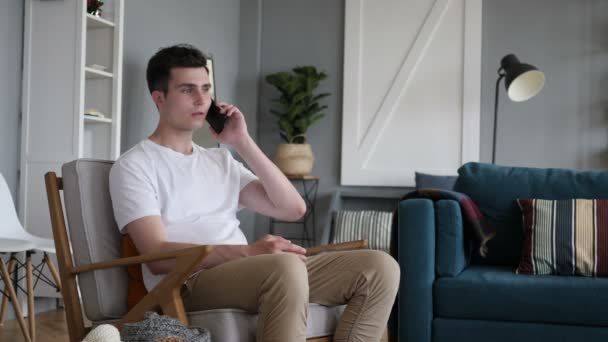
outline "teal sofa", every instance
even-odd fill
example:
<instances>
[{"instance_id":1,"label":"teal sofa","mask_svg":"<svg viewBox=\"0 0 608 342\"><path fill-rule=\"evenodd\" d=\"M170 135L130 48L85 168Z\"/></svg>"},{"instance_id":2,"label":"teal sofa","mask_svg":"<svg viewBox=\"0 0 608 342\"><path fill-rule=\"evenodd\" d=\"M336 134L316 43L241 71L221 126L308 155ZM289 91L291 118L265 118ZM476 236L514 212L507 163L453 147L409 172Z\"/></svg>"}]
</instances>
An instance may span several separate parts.
<instances>
[{"instance_id":1,"label":"teal sofa","mask_svg":"<svg viewBox=\"0 0 608 342\"><path fill-rule=\"evenodd\" d=\"M608 171L586 171L509 167L478 163L467 163L459 169L454 191L465 193L477 204L489 223L497 229L497 235L488 243L489 255L484 259L474 253L464 227L461 211L456 201L448 200L433 202L426 199L412 199L401 201L398 208L399 222L397 234L398 255L402 276L398 300L398 342L521 341L608 341L608 278L521 275L514 272L518 264L523 240L522 217L516 198L570 199L575 198L608 198Z\"/></svg>"}]
</instances>

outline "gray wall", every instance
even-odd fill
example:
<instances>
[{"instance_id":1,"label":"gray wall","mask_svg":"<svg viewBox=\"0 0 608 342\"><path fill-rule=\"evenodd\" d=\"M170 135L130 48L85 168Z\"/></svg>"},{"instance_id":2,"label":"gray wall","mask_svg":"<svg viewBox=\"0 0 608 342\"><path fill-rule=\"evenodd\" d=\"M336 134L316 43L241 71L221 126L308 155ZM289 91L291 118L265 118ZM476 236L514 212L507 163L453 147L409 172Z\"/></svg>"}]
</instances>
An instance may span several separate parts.
<instances>
[{"instance_id":1,"label":"gray wall","mask_svg":"<svg viewBox=\"0 0 608 342\"><path fill-rule=\"evenodd\" d=\"M230 102L236 102L239 59L239 18L240 4L239 0L226 0L220 1L182 0L175 2L160 0L125 0L123 80L123 105L122 150L126 150L145 138L156 128L158 113L151 99L146 85L145 70L149 58L160 48L180 43L189 43L212 55L214 59L216 93L220 99Z\"/></svg>"},{"instance_id":2,"label":"gray wall","mask_svg":"<svg viewBox=\"0 0 608 342\"><path fill-rule=\"evenodd\" d=\"M326 118L308 132L317 159L313 173L321 176L319 212L327 212L330 194L338 187L340 165L344 1L252 0L183 0L173 3L160 0L128 0L126 4L124 57L123 130L122 149L126 150L145 137L155 128L157 115L146 89L144 73L147 60L160 47L179 42L190 42L216 57L217 92L220 98L237 103L246 114L250 131L268 155L272 156L279 139L275 123L268 113L269 101L277 93L262 81L258 97L257 85L264 75L300 64L314 64L330 74L319 90L331 92ZM547 74L547 84L538 97L523 103L511 103L501 89L497 154L497 162L503 164L584 168L600 168L608 166L608 57L608 0L484 0L483 5L482 108L481 154L484 161L490 160L491 151L494 86L499 59L509 52L516 53L521 59L537 66ZM20 131L18 112L21 89L22 0L2 0L0 4L0 118L0 168L15 196L17 192L17 171L19 167ZM255 236L263 235L268 227L267 221L258 217ZM319 227L327 217L321 215Z\"/></svg>"},{"instance_id":3,"label":"gray wall","mask_svg":"<svg viewBox=\"0 0 608 342\"><path fill-rule=\"evenodd\" d=\"M501 57L508 53L515 53L524 61L543 69L548 79L544 90L536 97L525 103L513 103L506 98L503 83L501 91L497 151L497 163L523 166L585 168L605 168L608 164L608 64L608 0L484 0L483 8L481 135L481 161L491 161L494 87L498 65ZM311 128L308 135L316 157L316 162L313 174L321 176L320 195L317 212L321 214L318 226L324 224L328 218L329 194L339 187L342 102L342 77L344 1L332 1L264 0L262 16L262 76L275 71L286 70L298 64L312 64L328 72L330 76L320 90L330 92L328 115L321 123ZM259 119L259 142L266 153L271 157L279 140L275 120L268 113L271 99L277 93L265 84L261 87ZM256 229L257 237L267 231L268 221L258 217Z\"/></svg>"},{"instance_id":4,"label":"gray wall","mask_svg":"<svg viewBox=\"0 0 608 342\"><path fill-rule=\"evenodd\" d=\"M4 176L13 195L13 199L17 202L18 185L17 172L20 162L20 122L19 118L22 74L21 67L22 62L23 14L24 6L22 0L2 0L0 4L0 173Z\"/></svg>"},{"instance_id":5,"label":"gray wall","mask_svg":"<svg viewBox=\"0 0 608 342\"><path fill-rule=\"evenodd\" d=\"M541 69L546 74L546 85L538 96L526 102L516 103L509 101L501 83L498 123L496 163L501 164L544 167L559 167L593 169L608 167L608 0L484 0L483 5L482 110L481 152L484 160L491 160L494 90L500 58L509 53L515 53L520 59Z\"/></svg>"},{"instance_id":6,"label":"gray wall","mask_svg":"<svg viewBox=\"0 0 608 342\"><path fill-rule=\"evenodd\" d=\"M2 0L0 4L0 173L5 179L16 203L17 203L18 187L17 171L19 167L20 159L20 124L19 113L21 105L20 101L22 72L21 71L23 30L23 12L24 8L22 0ZM9 304L6 319L11 320L15 317L11 306ZM0 287L4 288L0 279ZM8 261L8 256L3 258Z\"/></svg>"},{"instance_id":7,"label":"gray wall","mask_svg":"<svg viewBox=\"0 0 608 342\"><path fill-rule=\"evenodd\" d=\"M329 220L329 211L332 194L339 188L357 190L357 187L340 187L342 103L344 22L344 0L329 1L321 0L308 1L294 0L264 0L262 7L262 57L260 97L260 109L258 113L258 142L265 153L272 158L275 152L277 144L281 143L275 118L268 110L273 107L270 99L278 97L278 92L263 80L266 75L279 71L288 71L297 65L313 65L327 73L329 77L320 84L318 91L333 94L323 101L329 107L325 112L326 116L317 124L311 127L307 133L307 140L311 144L315 157L315 163L312 174L320 177L316 207L317 218L316 222L317 240L319 240L322 230ZM275 233L299 238L301 226L279 225ZM267 218L258 216L256 222L256 238L268 233L269 223ZM364 190L393 194L394 190L406 192L405 188L368 188Z\"/></svg>"},{"instance_id":8,"label":"gray wall","mask_svg":"<svg viewBox=\"0 0 608 342\"><path fill-rule=\"evenodd\" d=\"M344 1L315 0L311 1L285 0L264 0L262 8L262 56L261 79L272 72L287 71L298 65L313 65L330 76L320 84L319 91L332 93L325 101L329 108L325 111L326 115L319 124L313 126L308 130L307 138L312 147L316 159L312 174L320 176L318 208L320 214L319 222L325 222L323 212L327 212L330 195L336 188L339 181L341 133L342 93L342 75L344 12ZM260 91L260 109L258 115L259 132L258 141L264 152L270 157L274 155L276 147L280 142L276 120L269 112L271 105L270 99L276 98L279 93L263 81ZM258 216L256 231L258 237L266 233L268 228L268 219ZM283 230L274 232L293 236L295 232Z\"/></svg>"}]
</instances>

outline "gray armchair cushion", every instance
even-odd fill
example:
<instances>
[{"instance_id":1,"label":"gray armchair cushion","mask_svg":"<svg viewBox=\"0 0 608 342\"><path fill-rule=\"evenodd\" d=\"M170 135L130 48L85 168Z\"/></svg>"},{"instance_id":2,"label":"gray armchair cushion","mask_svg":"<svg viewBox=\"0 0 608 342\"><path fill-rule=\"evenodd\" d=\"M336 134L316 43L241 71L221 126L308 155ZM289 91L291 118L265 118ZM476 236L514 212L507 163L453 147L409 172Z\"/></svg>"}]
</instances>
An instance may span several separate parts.
<instances>
[{"instance_id":1,"label":"gray armchair cushion","mask_svg":"<svg viewBox=\"0 0 608 342\"><path fill-rule=\"evenodd\" d=\"M204 311L192 312L188 313L189 321L189 326L203 327L209 329L213 341L248 342L255 342L257 315L250 314L242 310L232 309L217 309ZM308 310L307 333L307 338L319 337L333 335L339 319L344 310L345 306L338 306L330 307L317 304L310 304Z\"/></svg>"},{"instance_id":2,"label":"gray armchair cushion","mask_svg":"<svg viewBox=\"0 0 608 342\"><path fill-rule=\"evenodd\" d=\"M115 223L109 190L109 172L112 165L111 161L90 160L80 159L63 165L62 174L66 215L75 266L120 258L121 236ZM78 280L86 316L93 321L123 317L127 312L127 298L128 276L125 268L113 268L111 269L84 273L78 276Z\"/></svg>"},{"instance_id":3,"label":"gray armchair cushion","mask_svg":"<svg viewBox=\"0 0 608 342\"><path fill-rule=\"evenodd\" d=\"M257 315L238 309L216 309L211 310L188 312L189 327L194 327L205 328L209 330L213 341L240 342L256 342L256 331ZM306 335L308 339L333 335L339 319L346 307L345 305L341 306L327 306L311 303L308 308L307 329ZM93 322L94 326L105 324L112 324L117 322L117 320L106 320Z\"/></svg>"}]
</instances>

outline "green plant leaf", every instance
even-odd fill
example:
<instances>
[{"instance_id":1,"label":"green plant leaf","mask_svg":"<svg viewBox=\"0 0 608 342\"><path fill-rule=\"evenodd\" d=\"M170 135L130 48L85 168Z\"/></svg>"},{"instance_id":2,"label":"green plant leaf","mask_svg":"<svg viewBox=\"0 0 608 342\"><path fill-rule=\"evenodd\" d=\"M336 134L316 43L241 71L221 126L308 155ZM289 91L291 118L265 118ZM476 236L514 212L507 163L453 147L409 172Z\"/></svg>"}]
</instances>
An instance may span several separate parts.
<instances>
[{"instance_id":1,"label":"green plant leaf","mask_svg":"<svg viewBox=\"0 0 608 342\"><path fill-rule=\"evenodd\" d=\"M312 101L314 101L315 102L320 100L331 95L330 93L321 93L323 94L319 94L313 97Z\"/></svg>"},{"instance_id":2,"label":"green plant leaf","mask_svg":"<svg viewBox=\"0 0 608 342\"><path fill-rule=\"evenodd\" d=\"M303 132L305 132L308 127L308 120L304 118L301 118L294 121L294 127L298 129Z\"/></svg>"},{"instance_id":3,"label":"green plant leaf","mask_svg":"<svg viewBox=\"0 0 608 342\"><path fill-rule=\"evenodd\" d=\"M278 72L267 75L265 79L268 83L276 88L280 93L280 97L272 100L273 104L281 109L273 108L269 111L279 119L278 124L280 131L281 139L288 141L292 141L299 143L305 140L304 134L310 126L317 122L325 116L321 111L329 107L320 104L320 100L328 97L331 93L314 94L321 81L327 78L327 74L323 72L319 72L314 66L297 66L288 72Z\"/></svg>"},{"instance_id":4,"label":"green plant leaf","mask_svg":"<svg viewBox=\"0 0 608 342\"><path fill-rule=\"evenodd\" d=\"M279 132L280 136L284 142L289 143L289 139L287 137L283 132Z\"/></svg>"},{"instance_id":5,"label":"green plant leaf","mask_svg":"<svg viewBox=\"0 0 608 342\"><path fill-rule=\"evenodd\" d=\"M309 126L311 126L325 116L323 113L318 113L314 115L309 119Z\"/></svg>"},{"instance_id":6,"label":"green plant leaf","mask_svg":"<svg viewBox=\"0 0 608 342\"><path fill-rule=\"evenodd\" d=\"M285 133L288 137L291 137L293 134L293 126L291 122L285 118L284 117L279 120L279 126Z\"/></svg>"}]
</instances>

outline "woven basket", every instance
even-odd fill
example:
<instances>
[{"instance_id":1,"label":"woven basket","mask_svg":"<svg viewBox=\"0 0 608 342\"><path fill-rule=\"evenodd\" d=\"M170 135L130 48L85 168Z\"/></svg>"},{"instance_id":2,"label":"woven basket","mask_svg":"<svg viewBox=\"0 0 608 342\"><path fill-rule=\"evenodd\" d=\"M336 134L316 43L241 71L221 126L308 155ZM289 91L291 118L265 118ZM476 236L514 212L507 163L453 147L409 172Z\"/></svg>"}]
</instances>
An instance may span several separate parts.
<instances>
[{"instance_id":1,"label":"woven basket","mask_svg":"<svg viewBox=\"0 0 608 342\"><path fill-rule=\"evenodd\" d=\"M292 176L303 176L308 175L311 173L314 163L314 156L310 144L278 144L274 158L274 162L281 171L287 175Z\"/></svg>"}]
</instances>

